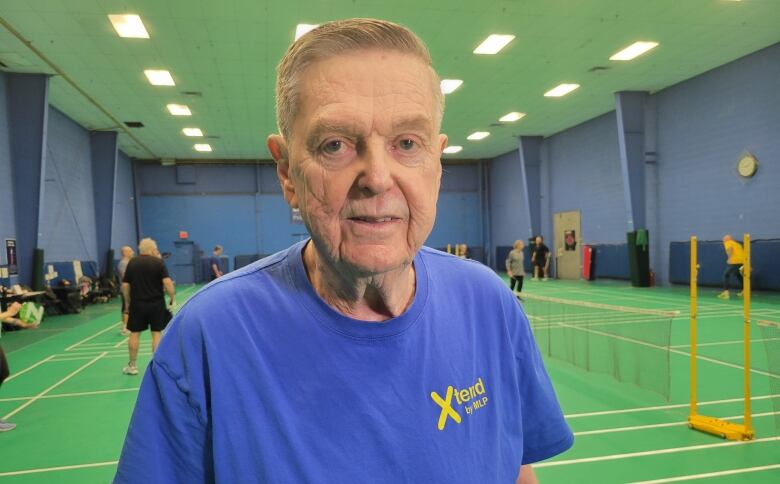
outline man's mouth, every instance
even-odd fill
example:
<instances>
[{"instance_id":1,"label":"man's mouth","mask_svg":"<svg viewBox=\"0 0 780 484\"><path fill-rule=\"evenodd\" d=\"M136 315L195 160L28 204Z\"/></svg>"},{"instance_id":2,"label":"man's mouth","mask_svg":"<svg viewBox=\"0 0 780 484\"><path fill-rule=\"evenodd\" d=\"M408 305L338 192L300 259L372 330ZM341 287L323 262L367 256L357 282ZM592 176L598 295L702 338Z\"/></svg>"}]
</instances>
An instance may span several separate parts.
<instances>
[{"instance_id":1,"label":"man's mouth","mask_svg":"<svg viewBox=\"0 0 780 484\"><path fill-rule=\"evenodd\" d=\"M354 221L366 223L383 223L401 220L397 217L387 216L378 217L364 216L356 216L354 217L349 217L349 220Z\"/></svg>"}]
</instances>

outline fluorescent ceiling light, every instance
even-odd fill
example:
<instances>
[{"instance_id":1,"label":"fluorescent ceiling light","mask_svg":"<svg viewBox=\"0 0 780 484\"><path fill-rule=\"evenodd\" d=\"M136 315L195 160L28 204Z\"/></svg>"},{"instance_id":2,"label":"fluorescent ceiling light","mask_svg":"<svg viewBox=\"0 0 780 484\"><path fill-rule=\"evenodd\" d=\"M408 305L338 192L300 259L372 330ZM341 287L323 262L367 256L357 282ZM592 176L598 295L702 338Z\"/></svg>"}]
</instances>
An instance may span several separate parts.
<instances>
[{"instance_id":1,"label":"fluorescent ceiling light","mask_svg":"<svg viewBox=\"0 0 780 484\"><path fill-rule=\"evenodd\" d=\"M481 140L485 138L491 133L487 132L484 132L478 131L473 133L466 138L469 140Z\"/></svg>"},{"instance_id":2,"label":"fluorescent ceiling light","mask_svg":"<svg viewBox=\"0 0 780 484\"><path fill-rule=\"evenodd\" d=\"M500 118L499 117L499 121L504 122L513 122L518 120L525 116L525 113L517 112L510 112Z\"/></svg>"},{"instance_id":3,"label":"fluorescent ceiling light","mask_svg":"<svg viewBox=\"0 0 780 484\"><path fill-rule=\"evenodd\" d=\"M203 135L201 129L197 128L183 128L182 132L183 132L185 136L192 137L202 137Z\"/></svg>"},{"instance_id":4,"label":"fluorescent ceiling light","mask_svg":"<svg viewBox=\"0 0 780 484\"><path fill-rule=\"evenodd\" d=\"M448 154L454 154L459 152L463 150L462 146L447 146L443 151L443 153Z\"/></svg>"},{"instance_id":5,"label":"fluorescent ceiling light","mask_svg":"<svg viewBox=\"0 0 780 484\"><path fill-rule=\"evenodd\" d=\"M299 39L300 37L319 26L318 24L298 24L296 27L295 40Z\"/></svg>"},{"instance_id":6,"label":"fluorescent ceiling light","mask_svg":"<svg viewBox=\"0 0 780 484\"><path fill-rule=\"evenodd\" d=\"M443 94L449 94L453 92L462 85L463 81L456 79L443 79L440 83L440 87Z\"/></svg>"},{"instance_id":7,"label":"fluorescent ceiling light","mask_svg":"<svg viewBox=\"0 0 780 484\"><path fill-rule=\"evenodd\" d=\"M581 86L578 84L569 84L563 83L550 90L543 95L546 97L561 97L575 90Z\"/></svg>"},{"instance_id":8,"label":"fluorescent ceiling light","mask_svg":"<svg viewBox=\"0 0 780 484\"><path fill-rule=\"evenodd\" d=\"M646 41L639 41L634 43L610 57L609 59L615 61L627 61L633 59L658 46L658 42Z\"/></svg>"},{"instance_id":9,"label":"fluorescent ceiling light","mask_svg":"<svg viewBox=\"0 0 780 484\"><path fill-rule=\"evenodd\" d=\"M151 84L157 86L175 86L175 83L169 71L165 70L145 70L144 73Z\"/></svg>"},{"instance_id":10,"label":"fluorescent ceiling light","mask_svg":"<svg viewBox=\"0 0 780 484\"><path fill-rule=\"evenodd\" d=\"M490 55L498 53L501 50L516 37L513 35L490 34L473 52L475 54L485 54Z\"/></svg>"},{"instance_id":11,"label":"fluorescent ceiling light","mask_svg":"<svg viewBox=\"0 0 780 484\"><path fill-rule=\"evenodd\" d=\"M194 149L199 152L210 152L212 151L212 147L208 144L194 144Z\"/></svg>"},{"instance_id":12,"label":"fluorescent ceiling light","mask_svg":"<svg viewBox=\"0 0 780 484\"><path fill-rule=\"evenodd\" d=\"M126 15L108 15L108 17L118 35L124 38L141 38L148 39L149 35L140 17L134 14L130 14Z\"/></svg>"},{"instance_id":13,"label":"fluorescent ceiling light","mask_svg":"<svg viewBox=\"0 0 780 484\"><path fill-rule=\"evenodd\" d=\"M187 116L191 115L191 112L187 105L171 104L167 104L167 108L170 113L175 116Z\"/></svg>"}]
</instances>

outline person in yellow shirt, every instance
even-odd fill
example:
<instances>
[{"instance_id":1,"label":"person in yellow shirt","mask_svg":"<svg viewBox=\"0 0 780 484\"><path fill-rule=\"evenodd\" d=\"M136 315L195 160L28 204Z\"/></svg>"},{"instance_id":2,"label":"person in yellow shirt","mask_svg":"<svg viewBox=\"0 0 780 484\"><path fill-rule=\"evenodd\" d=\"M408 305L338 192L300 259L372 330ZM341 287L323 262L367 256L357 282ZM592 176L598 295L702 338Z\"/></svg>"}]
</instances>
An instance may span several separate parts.
<instances>
[{"instance_id":1,"label":"person in yellow shirt","mask_svg":"<svg viewBox=\"0 0 780 484\"><path fill-rule=\"evenodd\" d=\"M730 299L729 285L729 281L732 275L736 276L739 282L739 291L738 296L742 296L743 279L741 271L744 260L744 251L742 245L727 234L722 238L727 257L727 267L724 272L723 277L724 291L718 295L719 299Z\"/></svg>"}]
</instances>

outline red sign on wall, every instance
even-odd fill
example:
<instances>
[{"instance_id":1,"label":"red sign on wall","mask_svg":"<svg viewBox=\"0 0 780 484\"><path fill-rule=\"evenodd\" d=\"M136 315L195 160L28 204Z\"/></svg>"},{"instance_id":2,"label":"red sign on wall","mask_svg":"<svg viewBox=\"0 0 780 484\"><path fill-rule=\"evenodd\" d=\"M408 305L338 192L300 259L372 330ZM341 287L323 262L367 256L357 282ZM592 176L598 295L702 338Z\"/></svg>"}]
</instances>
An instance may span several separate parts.
<instances>
[{"instance_id":1,"label":"red sign on wall","mask_svg":"<svg viewBox=\"0 0 780 484\"><path fill-rule=\"evenodd\" d=\"M187 239L188 237L189 236L187 231L179 231L179 239Z\"/></svg>"}]
</instances>

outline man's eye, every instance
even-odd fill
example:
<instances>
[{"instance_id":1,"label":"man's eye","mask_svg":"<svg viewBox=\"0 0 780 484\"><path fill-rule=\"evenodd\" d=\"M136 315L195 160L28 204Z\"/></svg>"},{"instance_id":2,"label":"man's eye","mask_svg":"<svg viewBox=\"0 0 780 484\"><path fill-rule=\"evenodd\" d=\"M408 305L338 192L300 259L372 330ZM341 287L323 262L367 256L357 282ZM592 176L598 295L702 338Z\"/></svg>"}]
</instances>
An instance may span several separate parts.
<instances>
[{"instance_id":1,"label":"man's eye","mask_svg":"<svg viewBox=\"0 0 780 484\"><path fill-rule=\"evenodd\" d=\"M417 148L417 143L412 139L402 139L399 143L399 148L404 151L409 151L413 150Z\"/></svg>"},{"instance_id":2,"label":"man's eye","mask_svg":"<svg viewBox=\"0 0 780 484\"><path fill-rule=\"evenodd\" d=\"M333 140L325 143L322 148L323 152L330 154L335 154L339 152L343 149L344 145L343 141L339 140Z\"/></svg>"}]
</instances>

